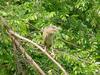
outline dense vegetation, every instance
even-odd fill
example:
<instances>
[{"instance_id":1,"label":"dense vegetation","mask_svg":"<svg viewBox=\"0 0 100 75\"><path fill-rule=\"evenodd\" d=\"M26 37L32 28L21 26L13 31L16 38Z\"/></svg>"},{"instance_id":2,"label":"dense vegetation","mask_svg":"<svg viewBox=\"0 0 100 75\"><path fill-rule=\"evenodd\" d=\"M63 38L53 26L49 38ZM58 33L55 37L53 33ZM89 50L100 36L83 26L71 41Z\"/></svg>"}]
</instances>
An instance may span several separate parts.
<instances>
[{"instance_id":1,"label":"dense vegetation","mask_svg":"<svg viewBox=\"0 0 100 75\"><path fill-rule=\"evenodd\" d=\"M9 25L14 31L27 38L34 41L40 45L43 45L43 42L41 30L42 28L51 24L61 28L61 29L56 35L54 46L55 50L56 49L55 53L56 53L55 59L68 71L70 75L96 75L98 74L96 73L100 71L100 65L96 64L96 62L100 62L100 36L100 1L98 0L0 0L0 16L2 16L8 20ZM12 42L6 31L2 25L1 20L0 22L0 75L14 75L16 68L13 52L13 49ZM60 69L50 60L44 55L35 47L34 48L31 44L22 41L21 43L28 53L40 66L44 71L50 75L61 75L62 73ZM34 70L31 66L27 64L25 68L27 71L27 75L38 75L36 70ZM54 74L49 74L51 72Z\"/></svg>"}]
</instances>

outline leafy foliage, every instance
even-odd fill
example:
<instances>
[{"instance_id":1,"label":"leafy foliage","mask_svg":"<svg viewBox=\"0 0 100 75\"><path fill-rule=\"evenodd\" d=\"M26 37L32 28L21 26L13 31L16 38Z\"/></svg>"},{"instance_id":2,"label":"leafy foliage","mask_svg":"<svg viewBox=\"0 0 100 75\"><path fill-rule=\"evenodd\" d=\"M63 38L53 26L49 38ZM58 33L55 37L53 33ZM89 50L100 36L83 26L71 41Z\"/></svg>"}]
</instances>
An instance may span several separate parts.
<instances>
[{"instance_id":1,"label":"leafy foliage","mask_svg":"<svg viewBox=\"0 0 100 75\"><path fill-rule=\"evenodd\" d=\"M63 29L57 33L55 40L54 48L56 49L55 54L56 52L56 56L55 59L61 63L64 67L70 74L71 75L93 75L100 71L100 65L95 64L96 62L100 62L99 60L100 58L99 54L100 54L99 50L100 48L100 1L98 0L26 0L0 0L0 15L5 17L8 21L10 28L11 26L13 30L22 35L34 41L39 44L43 44L42 36L41 34L41 30L42 28L51 24L53 24ZM6 32L6 31L2 26L1 21L0 23L0 71L0 75L13 75L13 72L14 74L16 68L15 67L13 52L12 47L12 43L9 37ZM22 42L23 46L32 57L42 68L46 73L52 72L53 74L51 75L57 75L61 74L61 71L58 70L61 70L57 68L57 66L52 63L45 55L41 54L41 53L38 49L34 47L34 48L30 45L24 42ZM35 75L37 74L35 70L33 70L28 64L28 66L27 70L29 75Z\"/></svg>"}]
</instances>

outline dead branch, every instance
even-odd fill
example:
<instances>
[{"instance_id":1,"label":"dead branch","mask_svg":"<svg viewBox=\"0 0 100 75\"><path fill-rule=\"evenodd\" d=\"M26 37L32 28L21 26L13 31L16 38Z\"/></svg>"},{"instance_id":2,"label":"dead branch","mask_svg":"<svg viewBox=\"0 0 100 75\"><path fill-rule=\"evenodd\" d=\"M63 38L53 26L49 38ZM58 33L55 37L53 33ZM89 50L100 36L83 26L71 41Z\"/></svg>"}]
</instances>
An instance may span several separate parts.
<instances>
[{"instance_id":1,"label":"dead branch","mask_svg":"<svg viewBox=\"0 0 100 75\"><path fill-rule=\"evenodd\" d=\"M68 75L68 74L64 68L53 58L51 57L47 51L46 51L40 46L36 43L26 38L21 36L10 29L9 30L8 29L9 33L18 38L28 42L32 44L41 50L44 54L48 56L48 58L52 60L64 73L64 75ZM4 25L6 26L8 24ZM7 27L8 27L9 26L7 26ZM27 56L27 55L26 54L26 56Z\"/></svg>"},{"instance_id":2,"label":"dead branch","mask_svg":"<svg viewBox=\"0 0 100 75\"><path fill-rule=\"evenodd\" d=\"M46 52L48 51L46 51L40 46L36 43L24 37L23 37L16 33L11 30L9 31L12 35L16 36L16 37L28 42L34 45L41 50L44 54L48 56L48 58L52 60L64 73L65 75L69 75L68 74L60 64L54 59L49 55L50 54Z\"/></svg>"},{"instance_id":3,"label":"dead branch","mask_svg":"<svg viewBox=\"0 0 100 75\"><path fill-rule=\"evenodd\" d=\"M14 55L16 66L16 74L19 75L27 75L23 65L22 62L21 58L22 59L20 56L21 52L19 52L17 47L14 41L14 39L12 39L13 45L13 49ZM25 62L24 60L23 64ZM19 53L20 53L20 54L19 55Z\"/></svg>"},{"instance_id":4,"label":"dead branch","mask_svg":"<svg viewBox=\"0 0 100 75\"><path fill-rule=\"evenodd\" d=\"M29 64L34 67L35 66L39 72L40 74L41 75L46 75L42 70L36 62L35 64L35 61L30 57L32 56L29 56L25 50L16 39L12 36L11 37L15 40L13 40L17 46L20 50L21 52L26 58Z\"/></svg>"},{"instance_id":5,"label":"dead branch","mask_svg":"<svg viewBox=\"0 0 100 75\"><path fill-rule=\"evenodd\" d=\"M39 66L31 57L32 56L29 56L22 46L20 44L15 38L16 37L12 36L12 34L10 32L11 29L7 26L7 21L2 17L0 17L2 21L4 26L7 30L9 35L12 39L12 41L14 41L17 46L20 50L20 52L24 55L25 55L26 58L28 62L31 66L36 67L37 70L39 71L40 75L46 75L44 72Z\"/></svg>"}]
</instances>

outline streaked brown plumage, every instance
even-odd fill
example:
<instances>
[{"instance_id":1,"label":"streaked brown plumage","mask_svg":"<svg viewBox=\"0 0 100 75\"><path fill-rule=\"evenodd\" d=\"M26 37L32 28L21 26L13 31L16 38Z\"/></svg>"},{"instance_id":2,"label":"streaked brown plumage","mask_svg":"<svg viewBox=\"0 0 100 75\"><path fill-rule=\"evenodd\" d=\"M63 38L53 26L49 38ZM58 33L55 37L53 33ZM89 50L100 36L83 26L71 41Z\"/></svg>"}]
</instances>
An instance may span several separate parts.
<instances>
[{"instance_id":1,"label":"streaked brown plumage","mask_svg":"<svg viewBox=\"0 0 100 75\"><path fill-rule=\"evenodd\" d=\"M52 46L54 38L55 32L57 32L58 28L55 26L47 26L49 27L45 27L43 30L43 34L44 44L46 47L46 48L50 48Z\"/></svg>"}]
</instances>

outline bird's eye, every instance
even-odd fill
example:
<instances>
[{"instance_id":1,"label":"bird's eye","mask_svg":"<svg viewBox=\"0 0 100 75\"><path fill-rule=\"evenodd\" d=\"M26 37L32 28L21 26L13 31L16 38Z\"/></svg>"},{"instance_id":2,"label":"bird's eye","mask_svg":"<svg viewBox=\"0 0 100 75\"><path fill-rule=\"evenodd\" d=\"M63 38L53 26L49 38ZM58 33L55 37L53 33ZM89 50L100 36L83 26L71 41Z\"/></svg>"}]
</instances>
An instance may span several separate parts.
<instances>
[{"instance_id":1,"label":"bird's eye","mask_svg":"<svg viewBox=\"0 0 100 75\"><path fill-rule=\"evenodd\" d=\"M58 27L52 26L53 29L56 29Z\"/></svg>"}]
</instances>

